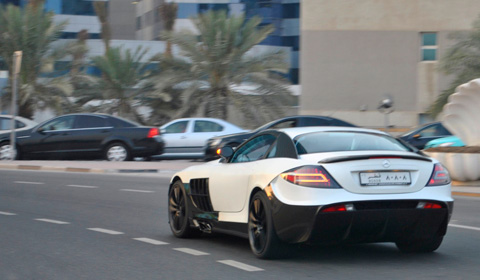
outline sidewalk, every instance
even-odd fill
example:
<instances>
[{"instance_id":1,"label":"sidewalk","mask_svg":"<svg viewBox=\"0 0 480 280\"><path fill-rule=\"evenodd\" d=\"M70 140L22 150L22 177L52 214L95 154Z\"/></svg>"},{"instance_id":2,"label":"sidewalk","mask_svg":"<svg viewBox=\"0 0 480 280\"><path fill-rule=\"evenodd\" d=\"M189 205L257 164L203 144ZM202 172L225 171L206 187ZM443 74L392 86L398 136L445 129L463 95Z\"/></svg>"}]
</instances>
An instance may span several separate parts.
<instances>
[{"instance_id":1,"label":"sidewalk","mask_svg":"<svg viewBox=\"0 0 480 280\"><path fill-rule=\"evenodd\" d=\"M187 160L164 160L162 161L153 161L149 162L141 161L117 162L101 161L0 161L0 169L9 170L34 170L45 171L68 172L103 173L113 173L136 174L141 173L156 176L170 177L176 172L187 167L204 163L203 161ZM452 194L458 196L480 197L480 181L466 182L460 182L454 181L452 184Z\"/></svg>"}]
</instances>

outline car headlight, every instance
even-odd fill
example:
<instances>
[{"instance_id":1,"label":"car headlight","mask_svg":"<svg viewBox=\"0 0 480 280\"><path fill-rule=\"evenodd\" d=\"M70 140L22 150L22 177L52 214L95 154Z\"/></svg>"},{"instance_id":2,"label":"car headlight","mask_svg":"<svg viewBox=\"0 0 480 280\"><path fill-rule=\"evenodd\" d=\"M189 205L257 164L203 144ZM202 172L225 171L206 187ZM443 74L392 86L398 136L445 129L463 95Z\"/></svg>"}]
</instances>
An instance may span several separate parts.
<instances>
[{"instance_id":1,"label":"car headlight","mask_svg":"<svg viewBox=\"0 0 480 280\"><path fill-rule=\"evenodd\" d=\"M440 147L446 147L451 146L455 143L453 142L445 142L447 143L443 143L438 146Z\"/></svg>"},{"instance_id":2,"label":"car headlight","mask_svg":"<svg viewBox=\"0 0 480 280\"><path fill-rule=\"evenodd\" d=\"M221 139L212 139L210 143L209 142L209 146L210 146L214 147L219 145L221 143Z\"/></svg>"}]
</instances>

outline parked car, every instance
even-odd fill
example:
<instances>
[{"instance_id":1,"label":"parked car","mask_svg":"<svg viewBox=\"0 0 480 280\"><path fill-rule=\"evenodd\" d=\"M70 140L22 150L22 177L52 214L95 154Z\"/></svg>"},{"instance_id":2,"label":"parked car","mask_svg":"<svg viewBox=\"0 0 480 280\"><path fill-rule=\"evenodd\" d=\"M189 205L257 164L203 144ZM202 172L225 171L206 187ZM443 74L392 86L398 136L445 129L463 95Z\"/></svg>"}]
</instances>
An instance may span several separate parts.
<instances>
[{"instance_id":1,"label":"parked car","mask_svg":"<svg viewBox=\"0 0 480 280\"><path fill-rule=\"evenodd\" d=\"M435 122L433 123L425 124L410 131L398 137L400 138L418 149L424 149L426 143L432 140L453 135L450 131L443 126L441 122Z\"/></svg>"},{"instance_id":2,"label":"parked car","mask_svg":"<svg viewBox=\"0 0 480 280\"><path fill-rule=\"evenodd\" d=\"M352 124L339 119L323 116L314 116L304 115L302 116L291 116L272 121L257 128L251 131L216 137L209 139L205 148L204 155L204 160L208 161L219 158L217 151L223 147L228 145L234 148L252 136L260 132L268 129L272 129L292 127L322 126L335 126L356 127Z\"/></svg>"},{"instance_id":3,"label":"parked car","mask_svg":"<svg viewBox=\"0 0 480 280\"><path fill-rule=\"evenodd\" d=\"M218 231L242 236L249 239L252 252L259 258L275 258L292 248L286 244L310 243L317 244L392 242L403 252L431 252L439 247L446 232L454 201L451 195L451 182L448 172L436 159L425 156L417 150L405 145L385 132L368 129L349 127L302 127L262 131L242 144L234 151L229 145L221 149L222 160L192 166L173 175L169 189L169 225L174 236L182 238Z\"/></svg>"},{"instance_id":4,"label":"parked car","mask_svg":"<svg viewBox=\"0 0 480 280\"><path fill-rule=\"evenodd\" d=\"M70 114L53 118L27 130L16 132L16 159L23 159L78 159L101 158L111 161L119 161L130 160L135 157L147 157L160 153L163 148L163 141L160 136L158 128L141 126L133 122L113 116L102 114ZM0 159L4 160L12 158L10 142L10 133L0 133Z\"/></svg>"},{"instance_id":5,"label":"parked car","mask_svg":"<svg viewBox=\"0 0 480 280\"><path fill-rule=\"evenodd\" d=\"M208 139L218 136L240 132L244 132L247 131L233 124L223 120L214 118L180 118L172 121L160 127L165 144L164 153L153 158L158 159L182 158L199 159L203 158L204 154L204 148Z\"/></svg>"},{"instance_id":6,"label":"parked car","mask_svg":"<svg viewBox=\"0 0 480 280\"><path fill-rule=\"evenodd\" d=\"M466 145L463 142L459 137L452 135L453 136L444 137L429 141L425 146L424 149L426 149L438 147L461 147Z\"/></svg>"},{"instance_id":7,"label":"parked car","mask_svg":"<svg viewBox=\"0 0 480 280\"><path fill-rule=\"evenodd\" d=\"M16 131L26 130L33 127L39 124L35 122L26 118L21 117L16 115L15 120L15 125ZM7 130L11 130L11 124L12 116L10 115L0 115L0 133L7 131Z\"/></svg>"}]
</instances>

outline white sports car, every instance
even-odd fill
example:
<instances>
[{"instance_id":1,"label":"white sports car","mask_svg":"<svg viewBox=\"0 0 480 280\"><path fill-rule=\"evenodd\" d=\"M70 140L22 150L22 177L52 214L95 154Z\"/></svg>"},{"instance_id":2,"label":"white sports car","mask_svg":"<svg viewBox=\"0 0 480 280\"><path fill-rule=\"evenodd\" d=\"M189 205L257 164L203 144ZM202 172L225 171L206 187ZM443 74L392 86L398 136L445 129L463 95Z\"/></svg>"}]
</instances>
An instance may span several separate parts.
<instances>
[{"instance_id":1,"label":"white sports car","mask_svg":"<svg viewBox=\"0 0 480 280\"><path fill-rule=\"evenodd\" d=\"M382 242L394 242L401 251L412 252L432 252L439 247L446 232L453 206L449 173L437 160L426 156L417 150L403 144L384 132L368 129L344 127L304 127L264 131L250 138L234 151L229 147L221 148L222 159L191 167L177 173L172 178L169 193L169 223L174 236L184 238L204 232L218 231L243 236L249 239L253 253L259 258L274 258L284 255L290 244L301 243L324 244Z\"/></svg>"}]
</instances>

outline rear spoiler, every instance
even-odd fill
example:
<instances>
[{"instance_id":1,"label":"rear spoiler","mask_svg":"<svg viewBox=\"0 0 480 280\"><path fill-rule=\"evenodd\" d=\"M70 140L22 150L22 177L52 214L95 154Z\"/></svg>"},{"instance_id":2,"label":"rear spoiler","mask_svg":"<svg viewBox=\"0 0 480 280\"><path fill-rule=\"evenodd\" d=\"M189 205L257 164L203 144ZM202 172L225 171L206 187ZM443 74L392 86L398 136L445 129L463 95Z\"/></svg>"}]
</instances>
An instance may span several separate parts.
<instances>
[{"instance_id":1,"label":"rear spoiler","mask_svg":"<svg viewBox=\"0 0 480 280\"><path fill-rule=\"evenodd\" d=\"M424 161L428 162L432 162L433 161L429 158L420 156L408 155L399 155L385 154L382 154L378 155L363 155L345 156L335 157L324 159L318 162L319 164L326 163L334 163L341 162L358 160L379 159L407 159Z\"/></svg>"}]
</instances>

